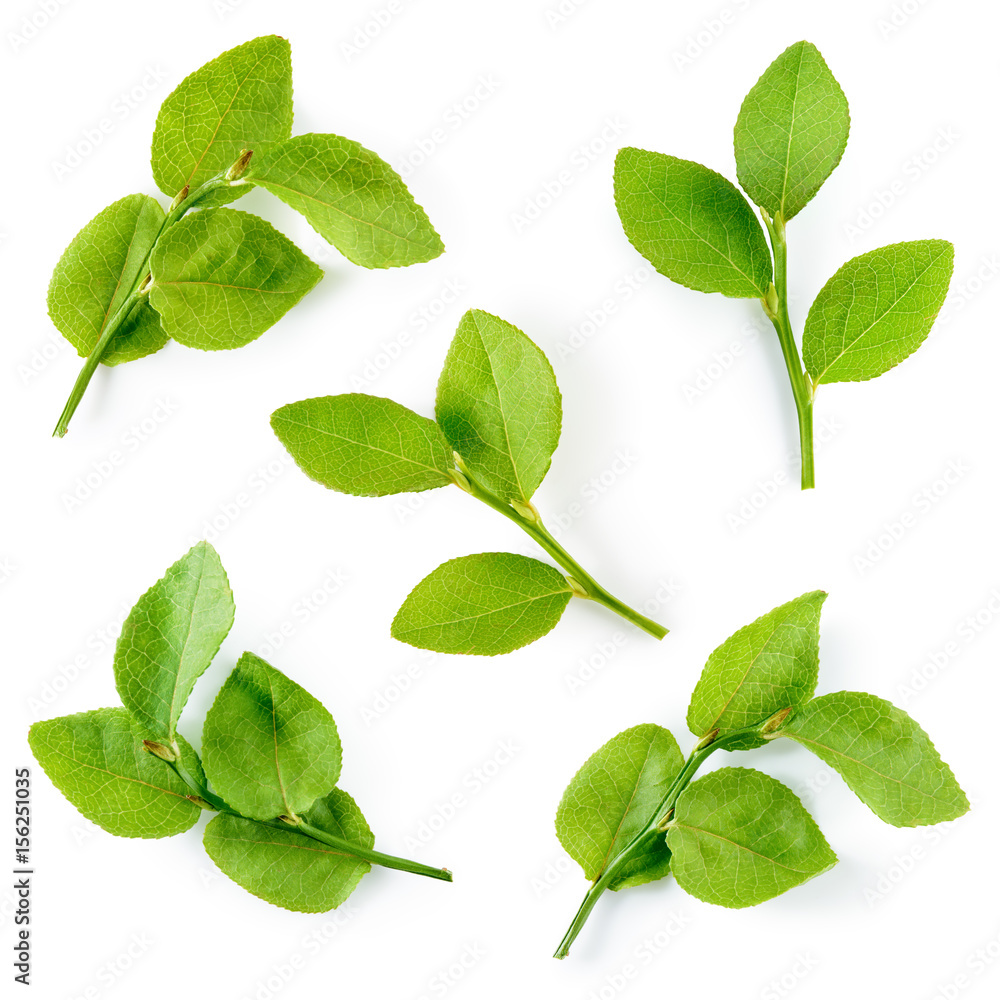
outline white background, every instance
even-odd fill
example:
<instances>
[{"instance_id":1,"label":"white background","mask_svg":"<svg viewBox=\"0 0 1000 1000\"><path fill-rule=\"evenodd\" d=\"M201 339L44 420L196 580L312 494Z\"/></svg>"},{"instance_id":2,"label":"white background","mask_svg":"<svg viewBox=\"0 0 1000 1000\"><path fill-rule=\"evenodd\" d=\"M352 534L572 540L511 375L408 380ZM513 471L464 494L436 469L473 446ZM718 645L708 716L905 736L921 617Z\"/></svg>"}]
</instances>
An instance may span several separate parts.
<instances>
[{"instance_id":1,"label":"white background","mask_svg":"<svg viewBox=\"0 0 1000 1000\"><path fill-rule=\"evenodd\" d=\"M197 744L203 713L242 649L262 653L331 708L346 748L342 785L358 799L383 849L452 868L454 885L376 869L337 915L295 915L257 900L216 872L196 831L163 842L118 840L86 823L34 767L34 995L47 998L124 997L600 997L996 997L1000 970L977 962L977 949L998 952L994 725L1000 601L996 396L997 20L991 3L908 0L894 17L892 3L585 1L553 24L557 0L404 2L361 50L344 50L383 2L69 0L29 39L24 26L44 5L16 0L2 12L4 109L0 261L6 319L2 366L4 505L5 770L32 763L24 736L31 721L116 703L110 660L119 622L140 593L206 531L219 550L237 598L237 624L189 703L181 730ZM271 331L241 351L203 354L172 345L148 360L99 372L63 441L48 437L81 362L50 326L43 301L51 269L67 242L100 208L132 190L155 194L147 151L158 104L185 75L227 48L267 32L292 40L297 131L334 131L361 141L400 169L448 244L445 256L412 269L368 272L345 263L288 208L256 190L235 207L264 215L323 264L327 279ZM707 654L731 632L781 602L816 587L830 591L822 622L820 690L866 689L904 705L928 730L975 803L968 818L928 831L885 827L817 760L789 745L726 761L762 767L800 792L842 860L830 873L754 910L730 911L695 901L669 880L603 898L565 963L550 958L586 887L554 836L553 818L562 789L585 758L620 729L655 720L687 743L686 702ZM832 438L817 454L817 490L798 492L794 411L776 340L755 302L696 294L648 271L622 234L611 197L614 150L629 144L699 160L735 179L731 131L743 96L782 48L803 37L817 43L850 100L853 132L842 164L789 229L793 322L799 330L813 295L845 259L888 242L942 236L957 245L953 296L921 351L877 382L823 387L815 411ZM460 314L475 305L513 321L551 355L565 400L563 441L535 501L551 523L575 501L584 509L561 539L599 581L631 603L650 605L673 630L661 645L600 608L575 601L550 636L509 657L428 657L389 638L388 623L410 587L445 558L483 550L534 551L511 524L454 490L373 501L326 492L287 464L267 422L273 408L295 399L354 390L369 363L384 366L364 388L431 414L436 376ZM69 154L103 118L114 126L78 163ZM464 804L427 839L425 825L458 792ZM9 890L1 891L5 955L13 939ZM78 480L97 470L97 488L72 504ZM420 164L419 143L438 128L445 137ZM405 332L410 341L387 366L383 350ZM545 187L565 170L571 182L547 200ZM614 313L579 331L610 298ZM603 475L605 487L592 502L582 492ZM291 622L280 650L267 636ZM953 643L939 671L928 658ZM885 532L911 514L898 540Z\"/></svg>"}]
</instances>

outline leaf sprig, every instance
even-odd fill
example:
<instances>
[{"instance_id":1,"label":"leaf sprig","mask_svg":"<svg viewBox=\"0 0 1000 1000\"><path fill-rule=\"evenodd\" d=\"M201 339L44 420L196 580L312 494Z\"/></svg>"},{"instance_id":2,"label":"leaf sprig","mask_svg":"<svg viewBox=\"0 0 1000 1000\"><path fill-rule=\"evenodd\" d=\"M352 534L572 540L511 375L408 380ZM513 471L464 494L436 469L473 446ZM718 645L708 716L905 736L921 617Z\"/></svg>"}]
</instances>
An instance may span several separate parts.
<instances>
[{"instance_id":1,"label":"leaf sprig","mask_svg":"<svg viewBox=\"0 0 1000 1000\"><path fill-rule=\"evenodd\" d=\"M871 694L845 691L814 697L818 673L819 618L825 594L817 590L786 603L737 631L711 654L692 695L686 723L698 742L685 760L671 732L653 724L638 725L617 735L590 757L568 785L556 814L556 834L593 884L554 956L564 958L601 895L606 891L650 882L672 873L681 887L706 902L737 908L762 903L831 868L838 858L795 793L771 776L749 768L723 767L693 781L701 765L715 750L747 751L784 737L810 750L841 775L849 787L880 819L898 828L926 825L957 819L970 808L965 794L923 730L904 711Z\"/></svg>"},{"instance_id":2,"label":"leaf sprig","mask_svg":"<svg viewBox=\"0 0 1000 1000\"><path fill-rule=\"evenodd\" d=\"M235 608L227 577L215 549L202 541L181 558L136 604L123 625L114 658L115 682L124 707L106 708L38 722L29 731L30 748L52 782L86 818L117 837L163 838L191 829L204 809L215 813L203 832L206 851L227 876L251 893L278 906L302 912L323 912L346 901L372 863L451 882L451 872L374 851L374 837L353 797L336 787L341 771L341 745L334 719L320 701L254 653L243 653L204 719L202 758L177 731L177 723L196 681L211 663L234 622Z\"/></svg>"},{"instance_id":3,"label":"leaf sprig","mask_svg":"<svg viewBox=\"0 0 1000 1000\"><path fill-rule=\"evenodd\" d=\"M248 344L275 323L320 280L323 271L296 246L262 218L223 207L259 185L301 213L315 230L353 263L370 268L404 266L437 258L445 248L422 208L416 204L401 178L377 155L353 141L331 134L291 135L293 113L290 45L278 36L262 36L227 51L185 78L161 105L153 135L151 163L157 186L173 200L166 213L155 199L143 194L128 195L104 209L77 234L55 267L48 293L48 311L56 327L86 360L53 434L62 437L98 365L122 364L156 352L170 339L199 350L234 349Z\"/></svg>"},{"instance_id":4,"label":"leaf sprig","mask_svg":"<svg viewBox=\"0 0 1000 1000\"><path fill-rule=\"evenodd\" d=\"M396 615L390 631L394 637L415 646L441 652L492 655L510 652L540 638L555 626L572 596L593 599L660 640L668 630L627 606L599 585L548 532L530 499L548 471L561 431L561 399L552 368L544 353L519 328L482 310L471 310L462 317L437 386L436 422L386 398L354 393L303 400L283 406L272 414L272 428L301 469L311 478L333 490L358 496L383 496L455 485L513 521L542 547L565 572L533 558L500 551L466 556L443 563L415 587Z\"/></svg>"},{"instance_id":5,"label":"leaf sprig","mask_svg":"<svg viewBox=\"0 0 1000 1000\"><path fill-rule=\"evenodd\" d=\"M777 332L793 393L799 425L802 489L814 487L813 404L817 388L823 383L867 380L879 376L904 360L924 342L946 297L953 269L953 245L940 239L905 242L869 251L845 263L822 288L808 312L802 335L802 358L789 320L786 225L809 202L840 161L846 147L850 124L849 107L842 90L816 47L804 40L789 47L770 65L745 98L735 126L734 145L738 180L758 208L770 241L770 249L748 201L728 179L698 163L635 148L622 148L616 158L614 182L617 209L628 240L661 274L691 289L741 298L758 298Z\"/></svg>"}]
</instances>

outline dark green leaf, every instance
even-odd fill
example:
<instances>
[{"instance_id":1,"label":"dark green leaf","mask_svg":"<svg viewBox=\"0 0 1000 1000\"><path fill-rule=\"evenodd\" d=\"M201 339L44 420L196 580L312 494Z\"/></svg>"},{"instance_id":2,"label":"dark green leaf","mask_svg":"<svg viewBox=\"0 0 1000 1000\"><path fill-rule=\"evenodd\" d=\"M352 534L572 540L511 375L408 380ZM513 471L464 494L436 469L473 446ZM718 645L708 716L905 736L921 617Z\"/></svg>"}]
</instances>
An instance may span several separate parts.
<instances>
[{"instance_id":1,"label":"dark green leaf","mask_svg":"<svg viewBox=\"0 0 1000 1000\"><path fill-rule=\"evenodd\" d=\"M64 252L53 273L48 292L48 310L54 324L81 356L88 357L96 345L107 323L124 303L138 279L159 233L164 217L163 208L152 198L138 193L121 199L104 209L79 232ZM101 359L104 364L113 365L141 358L162 348L168 339L155 314L144 304L135 309L128 320L112 338Z\"/></svg>"},{"instance_id":2,"label":"dark green leaf","mask_svg":"<svg viewBox=\"0 0 1000 1000\"><path fill-rule=\"evenodd\" d=\"M711 654L693 693L687 718L690 730L700 738L715 729L724 731L746 728L765 721L773 714L785 708L800 705L811 697L815 689L818 670L819 618L826 593L816 590L776 608L736 632ZM750 736L743 741L729 745L728 749L746 749L764 744L765 740Z\"/></svg>"},{"instance_id":3,"label":"dark green leaf","mask_svg":"<svg viewBox=\"0 0 1000 1000\"><path fill-rule=\"evenodd\" d=\"M180 344L204 350L236 349L256 339L317 284L323 271L294 244L264 220L249 214L219 207L190 214L168 229L149 258L153 281L149 291L150 304L159 312L163 329Z\"/></svg>"},{"instance_id":4,"label":"dark green leaf","mask_svg":"<svg viewBox=\"0 0 1000 1000\"><path fill-rule=\"evenodd\" d=\"M168 743L174 739L177 722L196 681L210 664L233 624L235 608L227 577L216 552L207 542L199 542L184 556L168 569L164 577L142 596L125 621L116 648L114 662L116 685L124 705L150 735Z\"/></svg>"},{"instance_id":5,"label":"dark green leaf","mask_svg":"<svg viewBox=\"0 0 1000 1000\"><path fill-rule=\"evenodd\" d=\"M197 822L201 809L189 799L190 789L164 761L143 749L143 734L124 708L105 708L35 723L29 733L29 744L34 755L52 782L87 819L116 836L139 838L160 838L184 832ZM189 766L196 766L196 755L179 736L178 742Z\"/></svg>"},{"instance_id":6,"label":"dark green leaf","mask_svg":"<svg viewBox=\"0 0 1000 1000\"><path fill-rule=\"evenodd\" d=\"M470 310L463 316L448 353L437 389L436 418L453 448L459 453L471 474L488 490L503 499L528 502L548 470L560 434L562 402L551 365L541 350L517 327L482 310Z\"/></svg>"},{"instance_id":7,"label":"dark green leaf","mask_svg":"<svg viewBox=\"0 0 1000 1000\"><path fill-rule=\"evenodd\" d=\"M749 204L730 181L701 164L658 153L627 147L618 152L615 168L615 200L624 230L631 243L660 273L689 288L705 292L719 292L732 297L764 297L772 280L772 264L764 233Z\"/></svg>"},{"instance_id":8,"label":"dark green leaf","mask_svg":"<svg viewBox=\"0 0 1000 1000\"><path fill-rule=\"evenodd\" d=\"M614 737L589 758L573 778L563 795L556 817L557 836L569 855L580 864L588 880L595 881L649 823L683 765L684 758L672 734L659 726L647 724L628 729ZM662 836L655 843L616 868L619 874L611 889L641 884L667 875L671 855Z\"/></svg>"},{"instance_id":9,"label":"dark green leaf","mask_svg":"<svg viewBox=\"0 0 1000 1000\"><path fill-rule=\"evenodd\" d=\"M283 815L294 816L308 809L313 802L336 784L341 768L341 747L334 720L320 702L285 675L252 653L244 653L221 689L206 718L203 736L203 754L206 773L223 800L246 817L264 820Z\"/></svg>"},{"instance_id":10,"label":"dark green leaf","mask_svg":"<svg viewBox=\"0 0 1000 1000\"><path fill-rule=\"evenodd\" d=\"M666 838L673 853L672 868L677 884L698 898L713 904L737 908L755 905L774 897L831 868L838 860L808 812L790 789L769 776L753 769L723 768L694 781L678 798L673 824Z\"/></svg>"},{"instance_id":11,"label":"dark green leaf","mask_svg":"<svg viewBox=\"0 0 1000 1000\"><path fill-rule=\"evenodd\" d=\"M292 828L281 829L243 818L223 814L214 818L205 829L204 844L209 855L222 871L247 891L275 905L301 912L324 912L340 905L350 896L363 875L370 870L370 864L298 833ZM358 806L346 792L336 789L315 803L304 817L310 824L334 835L369 848L374 845L374 838Z\"/></svg>"}]
</instances>

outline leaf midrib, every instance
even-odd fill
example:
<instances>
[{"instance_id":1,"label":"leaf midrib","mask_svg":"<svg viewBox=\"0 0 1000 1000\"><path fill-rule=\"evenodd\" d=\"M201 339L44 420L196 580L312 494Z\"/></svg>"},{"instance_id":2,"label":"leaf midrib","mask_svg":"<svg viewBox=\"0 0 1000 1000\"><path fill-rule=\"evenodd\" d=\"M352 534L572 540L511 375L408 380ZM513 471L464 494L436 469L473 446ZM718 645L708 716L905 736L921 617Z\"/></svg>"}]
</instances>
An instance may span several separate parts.
<instances>
[{"instance_id":1,"label":"leaf midrib","mask_svg":"<svg viewBox=\"0 0 1000 1000\"><path fill-rule=\"evenodd\" d=\"M878 316L853 339L850 343L846 343L832 360L814 377L814 381L818 384L829 370L835 366L844 356L856 346L858 342L895 310L898 305L910 292L921 278L936 264L944 250L934 256L906 288L892 303L885 311ZM853 280L852 282L852 303L848 310L848 319L857 294ZM845 320L845 328L847 324Z\"/></svg>"}]
</instances>

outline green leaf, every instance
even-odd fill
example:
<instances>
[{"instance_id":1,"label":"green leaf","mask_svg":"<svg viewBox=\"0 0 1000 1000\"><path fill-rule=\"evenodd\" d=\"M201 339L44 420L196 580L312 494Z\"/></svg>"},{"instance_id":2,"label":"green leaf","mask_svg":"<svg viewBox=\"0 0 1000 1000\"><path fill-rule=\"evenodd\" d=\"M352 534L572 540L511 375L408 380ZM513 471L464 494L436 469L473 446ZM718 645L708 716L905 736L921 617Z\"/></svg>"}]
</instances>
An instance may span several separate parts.
<instances>
[{"instance_id":1,"label":"green leaf","mask_svg":"<svg viewBox=\"0 0 1000 1000\"><path fill-rule=\"evenodd\" d=\"M293 112L290 44L287 40L273 35L254 39L225 52L185 78L161 105L153 134L151 164L157 186L171 199L187 185L191 191L233 164L244 148L252 148L259 143L286 139L291 133ZM222 204L247 192L249 184L216 190L199 204Z\"/></svg>"},{"instance_id":2,"label":"green leaf","mask_svg":"<svg viewBox=\"0 0 1000 1000\"><path fill-rule=\"evenodd\" d=\"M847 784L881 820L898 827L926 825L955 819L968 811L969 803L948 765L942 761L928 736L908 714L886 701L871 694L845 691L818 697L797 710L776 734L800 743L841 774Z\"/></svg>"},{"instance_id":3,"label":"green leaf","mask_svg":"<svg viewBox=\"0 0 1000 1000\"><path fill-rule=\"evenodd\" d=\"M48 289L48 312L56 327L83 358L90 355L108 322L128 297L158 236L165 214L154 198L135 193L121 199L101 211L74 237L57 264ZM168 338L147 306L139 306L111 340L101 359L103 364L114 365L141 358L162 348Z\"/></svg>"},{"instance_id":4,"label":"green leaf","mask_svg":"<svg viewBox=\"0 0 1000 1000\"><path fill-rule=\"evenodd\" d=\"M684 763L684 758L672 734L658 725L644 724L619 733L592 755L576 774L564 793L557 812L555 830L566 852L581 866L588 880L596 881L629 844L650 822ZM610 888L641 884L667 875L671 855L662 836L656 843L618 868L620 874Z\"/></svg>"},{"instance_id":5,"label":"green leaf","mask_svg":"<svg viewBox=\"0 0 1000 1000\"><path fill-rule=\"evenodd\" d=\"M370 868L370 864L296 832L291 828L281 829L232 815L219 814L206 826L204 843L207 853L224 873L243 888L270 903L299 912L323 912L337 907L347 899ZM374 843L374 838L358 806L347 793L334 788L325 798L318 800L305 816L307 823L369 849Z\"/></svg>"},{"instance_id":6,"label":"green leaf","mask_svg":"<svg viewBox=\"0 0 1000 1000\"><path fill-rule=\"evenodd\" d=\"M849 109L845 95L816 47L809 42L801 41L792 45L774 60L745 98L735 126L734 141L738 179L750 198L772 216L780 214L787 222L808 203L839 163L846 147L850 125Z\"/></svg>"},{"instance_id":7,"label":"green leaf","mask_svg":"<svg viewBox=\"0 0 1000 1000\"><path fill-rule=\"evenodd\" d=\"M203 735L203 754L206 773L221 797L238 812L253 819L270 819L281 815L296 816L336 784L341 769L341 746L333 718L318 700L262 659L247 651L241 658L224 684L207 715Z\"/></svg>"},{"instance_id":8,"label":"green leaf","mask_svg":"<svg viewBox=\"0 0 1000 1000\"><path fill-rule=\"evenodd\" d=\"M149 257L153 279L148 299L160 315L164 330L179 343L205 351L238 348L256 339L317 284L323 273L297 246L261 218L229 209L219 208L189 214L167 230Z\"/></svg>"},{"instance_id":9,"label":"green leaf","mask_svg":"<svg viewBox=\"0 0 1000 1000\"><path fill-rule=\"evenodd\" d=\"M29 731L29 744L33 754L52 782L87 819L116 836L139 838L161 838L181 833L193 826L202 810L188 798L190 789L165 762L147 752L142 745L143 733L124 708L105 708L35 723ZM196 766L197 757L187 743L177 738L188 766Z\"/></svg>"},{"instance_id":10,"label":"green leaf","mask_svg":"<svg viewBox=\"0 0 1000 1000\"><path fill-rule=\"evenodd\" d=\"M400 176L380 157L356 142L331 134L305 134L256 150L244 178L266 189L302 214L318 233L352 262L370 268L405 266L434 259L444 251L444 245L423 210L413 198Z\"/></svg>"},{"instance_id":11,"label":"green leaf","mask_svg":"<svg viewBox=\"0 0 1000 1000\"><path fill-rule=\"evenodd\" d=\"M201 541L167 570L166 574L141 597L124 622L115 652L114 663L116 686L123 703L140 725L157 740L173 741L177 722L197 679L207 669L232 626L236 610L227 577L214 547Z\"/></svg>"},{"instance_id":12,"label":"green leaf","mask_svg":"<svg viewBox=\"0 0 1000 1000\"><path fill-rule=\"evenodd\" d=\"M814 383L869 380L883 374L909 356L925 340L945 299L952 274L954 251L951 244L942 240L924 240L885 246L854 258L842 266L824 286L809 309L803 333L803 355L806 369Z\"/></svg>"},{"instance_id":13,"label":"green leaf","mask_svg":"<svg viewBox=\"0 0 1000 1000\"><path fill-rule=\"evenodd\" d=\"M559 439L561 423L561 399L552 368L544 353L517 327L482 310L469 310L462 318L447 355L437 390L436 413L439 425L476 480L501 499L528 502L546 474Z\"/></svg>"},{"instance_id":14,"label":"green leaf","mask_svg":"<svg viewBox=\"0 0 1000 1000\"><path fill-rule=\"evenodd\" d=\"M666 839L673 852L672 869L678 885L705 902L736 908L755 905L778 895L833 867L837 858L806 809L792 791L772 777L750 768L721 768L692 783L678 799L673 824Z\"/></svg>"},{"instance_id":15,"label":"green leaf","mask_svg":"<svg viewBox=\"0 0 1000 1000\"><path fill-rule=\"evenodd\" d=\"M331 489L358 496L382 496L405 492L417 492L451 484L449 469L453 467L452 450L436 423L389 399L362 394L345 394L304 400L283 406L271 415L271 426L296 463L310 478Z\"/></svg>"},{"instance_id":16,"label":"green leaf","mask_svg":"<svg viewBox=\"0 0 1000 1000\"><path fill-rule=\"evenodd\" d=\"M787 707L796 707L809 699L815 690L818 668L819 617L826 594L815 590L776 608L736 632L711 653L693 693L687 716L688 727L699 738L716 729L723 731L746 728L765 721L773 714ZM744 740L728 745L727 749L747 749L765 744L765 740L748 736Z\"/></svg>"},{"instance_id":17,"label":"green leaf","mask_svg":"<svg viewBox=\"0 0 1000 1000\"><path fill-rule=\"evenodd\" d=\"M573 593L563 575L549 565L525 556L501 552L465 556L445 562L416 585L396 614L391 627L392 636L411 645L440 652L493 655L511 652L543 636L555 626Z\"/></svg>"},{"instance_id":18,"label":"green leaf","mask_svg":"<svg viewBox=\"0 0 1000 1000\"><path fill-rule=\"evenodd\" d=\"M704 292L720 292L729 297L764 297L772 279L772 262L763 231L749 204L730 181L701 164L658 153L627 147L619 151L615 165L614 185L617 209L628 240L660 273L687 287Z\"/></svg>"}]
</instances>

